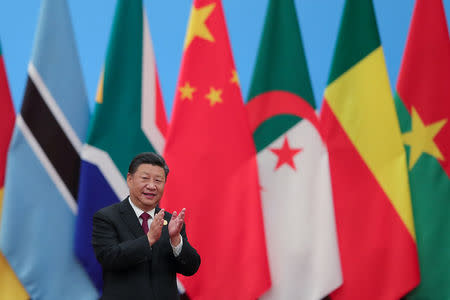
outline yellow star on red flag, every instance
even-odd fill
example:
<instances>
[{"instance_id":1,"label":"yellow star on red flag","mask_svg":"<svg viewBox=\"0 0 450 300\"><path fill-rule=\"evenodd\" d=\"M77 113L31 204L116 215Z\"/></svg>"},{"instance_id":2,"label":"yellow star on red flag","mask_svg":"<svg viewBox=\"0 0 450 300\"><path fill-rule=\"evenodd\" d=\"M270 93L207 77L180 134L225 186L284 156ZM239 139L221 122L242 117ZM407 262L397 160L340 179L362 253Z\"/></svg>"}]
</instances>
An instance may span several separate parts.
<instances>
[{"instance_id":1,"label":"yellow star on red flag","mask_svg":"<svg viewBox=\"0 0 450 300\"><path fill-rule=\"evenodd\" d=\"M189 46L195 37L198 37L211 42L214 42L214 37L205 23L209 16L210 16L216 5L215 3L211 3L211 4L198 8L194 6L192 8L188 26L184 48L185 50Z\"/></svg>"},{"instance_id":2,"label":"yellow star on red flag","mask_svg":"<svg viewBox=\"0 0 450 300\"><path fill-rule=\"evenodd\" d=\"M210 91L209 92L206 96L206 98L210 100L210 106L214 106L217 103L222 103L223 101L221 97L222 91L221 89L215 89L214 87L210 87Z\"/></svg>"},{"instance_id":3,"label":"yellow star on red flag","mask_svg":"<svg viewBox=\"0 0 450 300\"><path fill-rule=\"evenodd\" d=\"M192 100L193 96L193 94L196 90L196 88L192 86L190 86L189 82L186 82L184 86L178 88L181 93L181 99L183 100L185 99Z\"/></svg>"},{"instance_id":4,"label":"yellow star on red flag","mask_svg":"<svg viewBox=\"0 0 450 300\"><path fill-rule=\"evenodd\" d=\"M239 78L236 70L234 68L232 71L232 76L230 80L231 83L235 83L238 87L240 85L239 80Z\"/></svg>"},{"instance_id":5,"label":"yellow star on red flag","mask_svg":"<svg viewBox=\"0 0 450 300\"><path fill-rule=\"evenodd\" d=\"M181 277L182 283L191 298L215 299L218 294L224 299L235 299L237 290L241 299L256 299L270 287L270 272L268 263L263 223L256 156L253 139L250 130L240 88L235 88L230 81L235 68L221 0L194 0L186 37L171 123L166 139L164 157L177 172L171 175L174 185L168 187L165 193L164 206L171 210L188 204L193 215L188 227L191 235L198 238L195 245L202 250L202 257L208 257L202 262L201 271L193 277ZM230 256L229 249L219 249L208 239L209 233L205 233L205 229L222 239L223 244L232 244L235 236L252 236L251 241L244 240ZM245 197L246 205L246 219L253 220L244 226L230 226L226 223L240 213L235 209L242 200L238 197L229 197L230 193ZM196 181L194 174L206 174L208 181L200 193L186 193ZM236 255L246 257L239 265L247 272L236 272L233 259ZM191 103L182 99L183 91L187 100L193 83L196 89ZM222 279L211 284L211 280L219 271ZM208 211L220 212L212 215Z\"/></svg>"}]
</instances>

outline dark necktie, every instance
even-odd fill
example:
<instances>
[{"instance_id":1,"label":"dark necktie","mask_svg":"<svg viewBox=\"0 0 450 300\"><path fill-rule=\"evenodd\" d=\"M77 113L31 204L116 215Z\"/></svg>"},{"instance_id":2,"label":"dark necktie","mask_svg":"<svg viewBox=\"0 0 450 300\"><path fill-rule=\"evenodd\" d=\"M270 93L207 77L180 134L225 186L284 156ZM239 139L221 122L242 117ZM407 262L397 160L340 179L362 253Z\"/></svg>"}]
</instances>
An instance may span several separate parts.
<instances>
[{"instance_id":1,"label":"dark necktie","mask_svg":"<svg viewBox=\"0 0 450 300\"><path fill-rule=\"evenodd\" d=\"M148 221L151 217L148 213L144 212L140 215L140 218L143 220L142 225L142 229L144 230L145 234L147 234L149 230Z\"/></svg>"}]
</instances>

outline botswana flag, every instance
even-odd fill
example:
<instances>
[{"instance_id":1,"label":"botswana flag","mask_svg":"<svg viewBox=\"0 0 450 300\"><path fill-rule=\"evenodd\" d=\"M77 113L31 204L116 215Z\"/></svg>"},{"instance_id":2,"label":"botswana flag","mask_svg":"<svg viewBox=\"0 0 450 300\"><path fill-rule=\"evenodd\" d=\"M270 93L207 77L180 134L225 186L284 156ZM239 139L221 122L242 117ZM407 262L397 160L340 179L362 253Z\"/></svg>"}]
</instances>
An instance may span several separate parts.
<instances>
[{"instance_id":1,"label":"botswana flag","mask_svg":"<svg viewBox=\"0 0 450 300\"><path fill-rule=\"evenodd\" d=\"M28 79L21 111L17 118L9 151L7 165L3 212L0 236L0 249L24 286L32 299L94 299L98 297L98 293L74 255L73 246L75 219L78 210L77 195L80 164L80 153L87 129L89 116L89 109L77 53L67 4L65 0L43 0L32 56L28 69Z\"/></svg>"}]
</instances>

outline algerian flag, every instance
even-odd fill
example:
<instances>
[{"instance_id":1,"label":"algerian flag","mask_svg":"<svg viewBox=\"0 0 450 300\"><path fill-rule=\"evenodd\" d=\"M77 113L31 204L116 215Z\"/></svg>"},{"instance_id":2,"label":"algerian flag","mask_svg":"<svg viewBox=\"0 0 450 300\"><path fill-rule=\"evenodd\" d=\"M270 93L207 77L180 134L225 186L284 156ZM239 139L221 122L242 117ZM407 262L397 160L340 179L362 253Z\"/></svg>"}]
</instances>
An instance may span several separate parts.
<instances>
[{"instance_id":1,"label":"algerian flag","mask_svg":"<svg viewBox=\"0 0 450 300\"><path fill-rule=\"evenodd\" d=\"M318 129L318 119L314 109L315 105L295 9L293 1L284 1L270 0L262 38L250 90L247 108L258 154L258 162L265 227L272 283L272 288L260 299L322 299L342 283L336 233L329 168L328 153Z\"/></svg>"}]
</instances>

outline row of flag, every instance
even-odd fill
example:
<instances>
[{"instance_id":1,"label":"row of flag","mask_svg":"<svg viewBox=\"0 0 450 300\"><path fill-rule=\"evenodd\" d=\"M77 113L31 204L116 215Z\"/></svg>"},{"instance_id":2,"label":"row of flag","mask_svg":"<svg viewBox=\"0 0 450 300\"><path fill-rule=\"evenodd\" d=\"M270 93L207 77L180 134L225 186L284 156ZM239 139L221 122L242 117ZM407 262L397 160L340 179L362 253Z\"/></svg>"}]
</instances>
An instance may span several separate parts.
<instances>
[{"instance_id":1,"label":"row of flag","mask_svg":"<svg viewBox=\"0 0 450 300\"><path fill-rule=\"evenodd\" d=\"M90 116L67 4L65 0L43 0L33 53L28 69L28 79L21 111L15 116L3 62L0 58L0 200L0 299L97 299L102 292L101 268L94 256L91 244L92 215L100 208L118 202L127 195L126 174L129 161L139 152L154 151L163 154L171 168L161 205L170 211L187 207L186 226L192 243L202 257L202 265L194 277L179 277L180 287L192 299L372 299L450 299L450 127L450 41L442 0L417 0L414 11L395 95L391 93L372 0L346 0L323 106L318 116L293 0L270 0L247 102L243 101L220 0L195 0L190 14L172 119L168 125L161 92L147 17L141 0L118 0L104 66L99 82L94 115Z\"/></svg>"}]
</instances>

